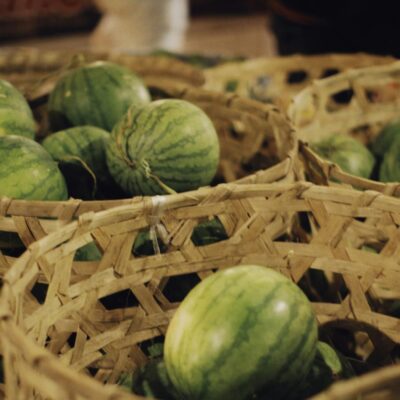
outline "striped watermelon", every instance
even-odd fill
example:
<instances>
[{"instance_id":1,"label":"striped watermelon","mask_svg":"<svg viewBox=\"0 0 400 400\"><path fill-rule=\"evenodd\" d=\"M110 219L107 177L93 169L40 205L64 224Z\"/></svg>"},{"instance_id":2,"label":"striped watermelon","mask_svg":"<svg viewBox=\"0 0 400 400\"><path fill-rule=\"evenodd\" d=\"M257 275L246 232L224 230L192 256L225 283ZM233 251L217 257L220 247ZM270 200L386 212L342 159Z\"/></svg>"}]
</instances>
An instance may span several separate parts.
<instances>
[{"instance_id":1,"label":"striped watermelon","mask_svg":"<svg viewBox=\"0 0 400 400\"><path fill-rule=\"evenodd\" d=\"M391 122L384 127L376 138L371 145L371 149L374 154L379 157L383 157L385 154L391 147L393 143L400 135L400 120L396 120Z\"/></svg>"},{"instance_id":2,"label":"striped watermelon","mask_svg":"<svg viewBox=\"0 0 400 400\"><path fill-rule=\"evenodd\" d=\"M311 305L301 290L287 278L271 269L259 266L245 265L218 272L206 278L191 291L180 305L172 319L166 334L164 349L164 358L169 378L182 399L227 399L234 400L247 399L254 393L262 390L270 399L282 399L296 387L305 377L309 371L316 352L317 334L317 324Z\"/></svg>"},{"instance_id":3,"label":"striped watermelon","mask_svg":"<svg viewBox=\"0 0 400 400\"><path fill-rule=\"evenodd\" d=\"M375 162L374 156L372 154L366 147L355 139L344 135L335 135L312 145L313 149L324 158L339 165L345 172L364 178L369 178L372 172Z\"/></svg>"},{"instance_id":4,"label":"striped watermelon","mask_svg":"<svg viewBox=\"0 0 400 400\"><path fill-rule=\"evenodd\" d=\"M31 109L22 94L13 86L8 82L0 79L0 136L7 135L19 135L31 138L33 139L35 135L36 126Z\"/></svg>"},{"instance_id":5,"label":"striped watermelon","mask_svg":"<svg viewBox=\"0 0 400 400\"><path fill-rule=\"evenodd\" d=\"M109 139L110 135L107 131L93 126L82 126L80 127L75 127L54 133L47 137L42 143L43 146L54 159L59 162L70 162L78 164L82 166L82 162L86 164L95 175L98 180L105 180L109 175L106 163L105 154L105 150L106 144Z\"/></svg>"},{"instance_id":6,"label":"striped watermelon","mask_svg":"<svg viewBox=\"0 0 400 400\"><path fill-rule=\"evenodd\" d=\"M61 130L72 126L91 125L110 131L126 112L132 104L141 105L147 104L150 100L149 92L140 79L131 70L110 62L98 61L69 71L59 79L49 98L48 109L50 124L53 130Z\"/></svg>"},{"instance_id":7,"label":"striped watermelon","mask_svg":"<svg viewBox=\"0 0 400 400\"><path fill-rule=\"evenodd\" d=\"M379 180L383 182L400 182L400 136L396 136L392 141L389 147L384 155L379 171Z\"/></svg>"},{"instance_id":8,"label":"striped watermelon","mask_svg":"<svg viewBox=\"0 0 400 400\"><path fill-rule=\"evenodd\" d=\"M68 195L65 181L56 163L41 145L30 139L20 136L8 135L10 136L0 136L0 197L5 196L17 199L42 200L64 200L68 198Z\"/></svg>"},{"instance_id":9,"label":"striped watermelon","mask_svg":"<svg viewBox=\"0 0 400 400\"><path fill-rule=\"evenodd\" d=\"M194 189L209 184L215 175L219 160L219 144L218 137L212 122L200 108L184 100L168 99L155 101L140 109L132 108L116 126L113 131L107 149L107 163L111 174L119 185L130 195L140 194L145 195L163 194L175 191L180 192Z\"/></svg>"}]
</instances>

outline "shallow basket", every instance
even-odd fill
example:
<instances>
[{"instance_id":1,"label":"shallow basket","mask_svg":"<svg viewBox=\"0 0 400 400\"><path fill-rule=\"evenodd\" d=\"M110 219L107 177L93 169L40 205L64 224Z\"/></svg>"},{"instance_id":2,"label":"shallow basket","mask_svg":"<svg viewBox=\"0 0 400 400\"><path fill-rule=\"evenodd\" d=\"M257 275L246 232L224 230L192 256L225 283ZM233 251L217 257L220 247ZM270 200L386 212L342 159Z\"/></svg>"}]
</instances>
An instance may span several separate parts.
<instances>
[{"instance_id":1,"label":"shallow basket","mask_svg":"<svg viewBox=\"0 0 400 400\"><path fill-rule=\"evenodd\" d=\"M206 83L205 87L212 90L223 91L232 91L246 97L250 97L265 102L271 102L286 110L292 97L314 80L322 78L342 72L350 68L364 67L368 66L392 63L395 59L391 57L378 56L362 53L356 54L338 54L316 55L295 55L291 56L253 59L241 62L231 62L205 70Z\"/></svg>"},{"instance_id":2,"label":"shallow basket","mask_svg":"<svg viewBox=\"0 0 400 400\"><path fill-rule=\"evenodd\" d=\"M228 182L237 181L243 183L292 182L296 179L297 143L295 133L288 118L273 106L242 98L233 94L222 94L162 79L148 84L156 97L184 99L202 108L212 120L219 135L221 152L219 168L215 182ZM135 199L130 198L119 200L85 201L74 199L58 202L14 200L2 197L0 201L0 240L4 233L18 234L24 247L48 233L59 228L85 212L102 210L119 205L134 203ZM8 263L0 262L0 275L9 267ZM6 239L0 249L10 242ZM44 60L35 59L39 64ZM43 103L38 107L43 110Z\"/></svg>"},{"instance_id":3,"label":"shallow basket","mask_svg":"<svg viewBox=\"0 0 400 400\"><path fill-rule=\"evenodd\" d=\"M388 315L389 306L400 299L400 255L399 248L400 200L371 191L363 192L348 189L317 186L303 182L294 184L227 184L174 195L138 198L134 203L95 213L86 213L76 220L32 244L5 274L0 299L0 337L5 366L5 392L8 399L90 399L97 400L134 399L113 386L123 372L130 372L147 362L147 345L163 338L172 315L188 291L201 280L218 270L243 264L256 264L275 269L298 283L311 299L322 333L339 329L357 337L357 356L361 364L376 365L390 364L390 354L400 342L400 318ZM202 245L193 240L193 232L199 224L216 218L223 226L227 237L210 244ZM145 229L153 233L153 255L140 255L131 251L140 231ZM93 241L102 253L100 261L81 262L73 261L76 250ZM324 288L312 282L315 278L325 280Z\"/></svg>"},{"instance_id":4,"label":"shallow basket","mask_svg":"<svg viewBox=\"0 0 400 400\"><path fill-rule=\"evenodd\" d=\"M400 183L386 183L360 178L344 172L336 165L318 156L307 144L321 140L335 134L342 134L351 136L356 138L366 145L370 143L387 123L400 118L400 62L395 62L387 65L349 70L335 76L315 81L295 96L288 110L288 114L295 126L300 140L300 156L304 163L307 178L315 183L329 185L345 184L360 189L367 189L374 190L398 197L400 193Z\"/></svg>"}]
</instances>

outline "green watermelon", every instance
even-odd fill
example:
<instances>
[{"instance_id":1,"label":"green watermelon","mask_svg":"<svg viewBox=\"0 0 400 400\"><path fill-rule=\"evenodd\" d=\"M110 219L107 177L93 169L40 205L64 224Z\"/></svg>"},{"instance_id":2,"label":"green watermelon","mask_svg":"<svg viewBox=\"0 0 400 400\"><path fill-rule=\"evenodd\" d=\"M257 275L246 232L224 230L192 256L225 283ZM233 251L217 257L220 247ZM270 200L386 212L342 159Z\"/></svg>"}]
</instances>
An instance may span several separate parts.
<instances>
[{"instance_id":1,"label":"green watermelon","mask_svg":"<svg viewBox=\"0 0 400 400\"><path fill-rule=\"evenodd\" d=\"M20 136L8 135L10 136L0 136L0 197L5 196L17 199L40 200L64 200L68 198L66 183L56 163L41 145L30 139Z\"/></svg>"},{"instance_id":2,"label":"green watermelon","mask_svg":"<svg viewBox=\"0 0 400 400\"><path fill-rule=\"evenodd\" d=\"M75 254L74 260L77 261L97 261L101 260L102 254L94 242L92 242L78 249Z\"/></svg>"},{"instance_id":3,"label":"green watermelon","mask_svg":"<svg viewBox=\"0 0 400 400\"><path fill-rule=\"evenodd\" d=\"M400 137L398 137L392 141L390 147L386 152L383 157L382 163L381 163L379 171L379 180L382 182L400 182Z\"/></svg>"},{"instance_id":4,"label":"green watermelon","mask_svg":"<svg viewBox=\"0 0 400 400\"><path fill-rule=\"evenodd\" d=\"M180 398L193 400L204 399L210 400L223 399L237 400L247 399L253 394L262 390L270 399L283 399L305 378L309 371L316 352L317 334L317 323L311 305L301 290L286 277L271 269L252 265L244 265L220 271L206 278L193 289L181 303L171 321L166 334L164 349L164 359L169 377Z\"/></svg>"},{"instance_id":5,"label":"green watermelon","mask_svg":"<svg viewBox=\"0 0 400 400\"><path fill-rule=\"evenodd\" d=\"M396 120L388 124L383 128L379 134L371 144L371 150L375 155L379 157L383 157L387 151L391 148L392 144L400 135L400 120Z\"/></svg>"},{"instance_id":6,"label":"green watermelon","mask_svg":"<svg viewBox=\"0 0 400 400\"><path fill-rule=\"evenodd\" d=\"M24 96L13 86L8 82L0 79L0 136L7 135L20 135L33 139L35 135L36 125L32 112Z\"/></svg>"},{"instance_id":7,"label":"green watermelon","mask_svg":"<svg viewBox=\"0 0 400 400\"><path fill-rule=\"evenodd\" d=\"M59 162L76 164L88 173L90 172L95 175L97 182L101 181L106 182L112 178L109 174L106 163L105 152L106 144L110 136L108 132L96 127L88 126L83 126L79 127L75 127L54 133L47 137L42 143L43 146L54 159Z\"/></svg>"},{"instance_id":8,"label":"green watermelon","mask_svg":"<svg viewBox=\"0 0 400 400\"><path fill-rule=\"evenodd\" d=\"M111 174L124 191L131 195L153 195L192 190L210 183L216 172L219 160L219 146L218 137L212 122L200 108L184 100L168 99L155 101L140 109L136 108L131 108L124 118L115 126L108 144L106 153L108 167Z\"/></svg>"},{"instance_id":9,"label":"green watermelon","mask_svg":"<svg viewBox=\"0 0 400 400\"><path fill-rule=\"evenodd\" d=\"M317 347L317 351L311 369L304 382L295 391L294 399L301 400L307 399L326 389L337 380L349 378L356 376L351 365L344 356L343 356L326 343L318 340Z\"/></svg>"},{"instance_id":10,"label":"green watermelon","mask_svg":"<svg viewBox=\"0 0 400 400\"><path fill-rule=\"evenodd\" d=\"M369 178L372 172L375 162L374 156L372 154L366 147L355 139L344 135L334 135L324 140L311 145L312 149L316 151L320 156L336 164L344 171L350 174L364 178Z\"/></svg>"},{"instance_id":11,"label":"green watermelon","mask_svg":"<svg viewBox=\"0 0 400 400\"><path fill-rule=\"evenodd\" d=\"M150 102L150 95L143 83L131 70L111 62L97 61L90 64L73 69L60 78L50 95L48 105L49 120L52 129L57 131L73 126L92 125L111 131L116 123L121 119L131 105L141 106Z\"/></svg>"}]
</instances>

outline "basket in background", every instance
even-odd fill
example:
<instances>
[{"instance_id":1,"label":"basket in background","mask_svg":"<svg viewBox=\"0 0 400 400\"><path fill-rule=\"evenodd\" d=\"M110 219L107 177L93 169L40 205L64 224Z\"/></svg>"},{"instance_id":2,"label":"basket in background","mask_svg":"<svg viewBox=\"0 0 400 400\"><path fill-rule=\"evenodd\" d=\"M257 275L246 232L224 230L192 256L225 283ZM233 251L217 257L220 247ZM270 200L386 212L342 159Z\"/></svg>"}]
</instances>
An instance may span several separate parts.
<instances>
[{"instance_id":1,"label":"basket in background","mask_svg":"<svg viewBox=\"0 0 400 400\"><path fill-rule=\"evenodd\" d=\"M165 67L144 72L144 79L155 97L184 99L197 105L205 111L214 123L219 136L221 152L219 169L214 183L238 181L242 183L293 182L296 178L297 140L291 124L287 117L273 106L264 104L232 94L226 94L208 91L188 84L187 75L182 72L182 78L187 84L183 84L175 79L163 78L167 76L179 76L179 70L169 71L177 62L161 58L159 63ZM119 205L135 203L136 199L129 198L120 200L84 201L79 199L57 202L29 201L0 198L0 233L18 234L22 242L21 247L26 246L50 232L57 229L83 213L90 211L99 211ZM17 50L8 61L7 74L1 69L3 78L9 77L12 82L19 82L27 87L37 84L38 75L29 71L39 71L39 75L44 78L44 84L51 83L59 73L59 68L68 58L60 53L43 53L44 58L39 57L40 53L22 51L19 58ZM46 98L49 88L38 85L35 90L44 90L38 98L37 92L31 103L36 115L42 117L46 115ZM151 59L125 56L109 56L113 61L125 60L124 65L131 62L136 63L144 70L146 63L137 60L146 60L148 66ZM39 135L47 135L45 119L43 118ZM192 72L198 77L196 70L181 63L177 65L183 65L183 70ZM1 271L6 270L10 264L2 259L0 266ZM48 82L47 78L51 70L57 72ZM52 63L46 58L46 54L52 55ZM5 253L11 257L15 253Z\"/></svg>"},{"instance_id":2,"label":"basket in background","mask_svg":"<svg viewBox=\"0 0 400 400\"><path fill-rule=\"evenodd\" d=\"M319 79L342 72L350 68L363 67L375 65L387 64L394 61L392 57L378 56L360 53L358 54L334 54L309 56L299 55L280 57L252 59L240 62L231 62L205 70L206 83L205 87L212 90L233 92L264 102L274 103L285 110L290 103L291 98L315 79Z\"/></svg>"},{"instance_id":3,"label":"basket in background","mask_svg":"<svg viewBox=\"0 0 400 400\"><path fill-rule=\"evenodd\" d=\"M342 184L365 190L374 190L395 196L400 196L400 187L398 182L387 183L361 178L345 172L338 166L320 157L307 143L317 142L330 136L336 134L348 135L357 139L367 146L372 142L387 123L400 119L400 62L384 65L350 70L328 78L315 81L295 96L289 108L288 113L297 131L300 142L300 157L304 163L305 172L308 179L316 183L326 185L335 185Z\"/></svg>"}]
</instances>

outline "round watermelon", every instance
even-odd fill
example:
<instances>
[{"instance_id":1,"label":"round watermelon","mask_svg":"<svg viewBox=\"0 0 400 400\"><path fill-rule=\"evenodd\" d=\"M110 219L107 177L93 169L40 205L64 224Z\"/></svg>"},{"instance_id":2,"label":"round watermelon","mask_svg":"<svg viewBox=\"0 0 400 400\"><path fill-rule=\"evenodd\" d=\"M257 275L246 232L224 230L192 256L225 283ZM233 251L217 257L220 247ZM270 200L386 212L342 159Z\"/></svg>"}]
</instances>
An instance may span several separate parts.
<instances>
[{"instance_id":1,"label":"round watermelon","mask_svg":"<svg viewBox=\"0 0 400 400\"><path fill-rule=\"evenodd\" d=\"M216 173L219 160L219 144L218 137L212 122L206 114L198 107L184 100L167 99L155 101L140 109L136 108L131 108L122 120L117 124L112 132L107 148L107 162L109 170L115 181L130 195L151 195L192 190L209 184Z\"/></svg>"},{"instance_id":2,"label":"round watermelon","mask_svg":"<svg viewBox=\"0 0 400 400\"><path fill-rule=\"evenodd\" d=\"M324 140L313 144L310 146L322 157L336 164L344 171L350 174L364 178L369 178L372 172L375 162L374 156L372 154L366 147L355 139L344 135L334 135Z\"/></svg>"},{"instance_id":3,"label":"round watermelon","mask_svg":"<svg viewBox=\"0 0 400 400\"><path fill-rule=\"evenodd\" d=\"M108 172L105 156L105 152L106 144L109 139L110 135L107 131L93 126L82 126L80 127L75 127L54 133L47 137L42 143L42 145L54 159L59 162L72 162L89 168L95 175L97 179L105 179Z\"/></svg>"},{"instance_id":4,"label":"round watermelon","mask_svg":"<svg viewBox=\"0 0 400 400\"><path fill-rule=\"evenodd\" d=\"M379 180L383 182L400 182L400 138L398 135L392 142L389 149L385 152L379 171Z\"/></svg>"},{"instance_id":5,"label":"round watermelon","mask_svg":"<svg viewBox=\"0 0 400 400\"><path fill-rule=\"evenodd\" d=\"M66 183L59 169L57 164L41 145L30 139L20 136L9 135L0 137L0 197L5 196L16 199L39 200L64 200L68 198Z\"/></svg>"},{"instance_id":6,"label":"round watermelon","mask_svg":"<svg viewBox=\"0 0 400 400\"><path fill-rule=\"evenodd\" d=\"M381 131L374 141L372 142L371 147L372 152L377 156L382 157L384 156L386 152L390 149L393 143L400 135L400 121L396 120L387 124Z\"/></svg>"},{"instance_id":7,"label":"round watermelon","mask_svg":"<svg viewBox=\"0 0 400 400\"><path fill-rule=\"evenodd\" d=\"M255 393L261 391L267 395L269 399L284 399L305 377L309 371L316 352L317 336L317 322L310 303L301 290L286 277L271 269L252 265L244 265L218 272L206 278L191 291L179 306L167 330L164 348L164 357L168 375L180 398L193 400L202 399L212 400L223 399L238 400L247 399Z\"/></svg>"},{"instance_id":8,"label":"round watermelon","mask_svg":"<svg viewBox=\"0 0 400 400\"><path fill-rule=\"evenodd\" d=\"M0 79L0 136L9 135L20 135L34 139L36 128L36 124L31 110L24 96L12 85L8 82Z\"/></svg>"},{"instance_id":9,"label":"round watermelon","mask_svg":"<svg viewBox=\"0 0 400 400\"><path fill-rule=\"evenodd\" d=\"M59 79L49 98L48 107L49 119L51 127L54 131L65 129L73 126L92 125L110 131L126 112L131 105L141 106L150 102L150 95L143 83L133 72L126 68L113 63L102 61L98 61L72 70Z\"/></svg>"}]
</instances>

